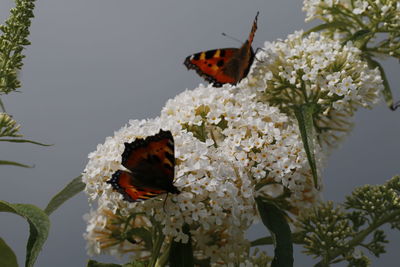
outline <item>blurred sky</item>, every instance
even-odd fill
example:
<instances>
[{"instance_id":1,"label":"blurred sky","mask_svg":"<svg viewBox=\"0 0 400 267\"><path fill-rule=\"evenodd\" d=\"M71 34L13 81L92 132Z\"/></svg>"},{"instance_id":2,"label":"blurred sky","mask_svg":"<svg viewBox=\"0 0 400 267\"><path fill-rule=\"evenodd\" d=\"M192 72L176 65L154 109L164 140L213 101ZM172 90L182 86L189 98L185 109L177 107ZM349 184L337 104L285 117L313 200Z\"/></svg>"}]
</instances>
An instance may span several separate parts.
<instances>
[{"instance_id":1,"label":"blurred sky","mask_svg":"<svg viewBox=\"0 0 400 267\"><path fill-rule=\"evenodd\" d=\"M182 63L187 55L204 50L226 47L237 47L241 44L220 35L224 32L244 41L248 34L256 12L260 11L257 31L253 47L261 47L265 41L273 41L297 30L311 28L311 24L304 23L305 14L301 11L303 1L283 0L266 1L214 0L38 0L36 4L35 17L32 24L30 40L33 44L24 51L27 55L21 77L23 85L19 93L14 93L2 98L7 110L22 126L22 132L26 138L55 145L51 147L42 147L29 144L1 144L1 159L12 160L35 165L33 169L1 166L0 199L15 203L31 203L43 208L52 196L72 179L80 174L87 162L87 154L131 119L141 119L158 116L166 100L185 90L197 87L202 80L194 71L188 72ZM373 110L360 110L355 117L356 124L354 130L341 146L332 153L323 177L325 185L324 199L340 201L357 186L365 184L380 184L399 172L400 130L400 111L390 112L382 103ZM52 227L49 238L38 259L36 266L52 267L86 266L85 242L82 236L86 226L81 216L89 210L86 196L82 193L51 214ZM28 229L26 221L12 214L1 213L0 234L16 252L22 267L24 260ZM389 231L388 253L377 259L372 256L373 266L397 266L396 261L400 240L399 232ZM399 64L394 61L385 61L385 67L398 100L400 87ZM0 20L2 24L13 6L13 0L0 0ZM302 248L296 247L295 266L310 266L314 261L299 252ZM249 230L249 238L254 239L268 234L263 226L258 225ZM116 260L110 257L102 256L95 259L111 262Z\"/></svg>"}]
</instances>

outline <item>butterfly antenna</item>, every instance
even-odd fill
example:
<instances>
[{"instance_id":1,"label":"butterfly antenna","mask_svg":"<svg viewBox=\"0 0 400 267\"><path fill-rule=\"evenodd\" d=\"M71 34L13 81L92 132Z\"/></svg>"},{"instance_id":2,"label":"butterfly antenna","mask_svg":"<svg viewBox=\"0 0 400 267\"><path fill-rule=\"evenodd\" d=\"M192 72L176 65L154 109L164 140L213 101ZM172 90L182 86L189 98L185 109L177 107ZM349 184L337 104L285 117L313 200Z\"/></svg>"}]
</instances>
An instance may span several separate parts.
<instances>
[{"instance_id":1,"label":"butterfly antenna","mask_svg":"<svg viewBox=\"0 0 400 267\"><path fill-rule=\"evenodd\" d=\"M240 43L242 43L242 41L225 33L224 32L220 34L222 34L222 35L232 40L236 41Z\"/></svg>"}]
</instances>

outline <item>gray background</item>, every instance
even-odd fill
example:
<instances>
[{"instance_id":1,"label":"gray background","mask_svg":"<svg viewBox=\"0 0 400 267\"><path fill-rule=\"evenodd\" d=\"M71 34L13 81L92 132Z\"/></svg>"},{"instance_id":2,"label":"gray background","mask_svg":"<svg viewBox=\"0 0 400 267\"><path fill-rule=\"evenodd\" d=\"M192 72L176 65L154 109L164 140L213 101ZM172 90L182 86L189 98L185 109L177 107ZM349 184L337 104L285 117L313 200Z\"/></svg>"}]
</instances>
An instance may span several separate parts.
<instances>
[{"instance_id":1,"label":"gray background","mask_svg":"<svg viewBox=\"0 0 400 267\"><path fill-rule=\"evenodd\" d=\"M15 203L31 203L43 208L52 196L82 171L87 161L87 154L131 119L141 119L157 116L166 101L187 88L195 88L202 80L192 71L188 73L182 62L187 55L203 50L224 47L236 47L241 45L220 35L224 31L242 40L246 39L256 12L260 10L259 25L253 47L260 47L267 40L272 41L302 28L307 29L313 25L303 23L305 15L301 10L302 1L282 0L269 1L209 0L205 1L187 0L38 0L29 40L33 43L26 50L25 65L22 72L22 93L14 93L3 98L7 110L22 126L24 137L56 145L48 148L25 144L1 144L1 159L13 160L36 165L33 169L1 166L0 199ZM368 183L373 184L382 183L399 172L400 130L400 111L390 112L383 103L373 110L361 110L355 115L356 126L343 145L332 153L324 173L325 199L340 201L356 186ZM89 210L86 196L82 193L64 205L51 216L52 226L49 238L38 259L37 266L84 266L88 257L85 251L85 242L82 236L86 226L81 216ZM0 234L15 250L22 266L29 227L24 220L12 214L2 213L0 223ZM373 258L373 266L396 266L395 258L400 246L399 232L390 231L389 235L390 243L387 253L377 260ZM398 100L400 83L398 62L385 61L385 66ZM0 19L2 23L13 5L13 0L0 0ZM295 266L310 266L313 261L299 252L301 248L296 247ZM266 230L258 224L248 232L251 239L267 235ZM109 257L101 256L97 260L116 261Z\"/></svg>"}]
</instances>

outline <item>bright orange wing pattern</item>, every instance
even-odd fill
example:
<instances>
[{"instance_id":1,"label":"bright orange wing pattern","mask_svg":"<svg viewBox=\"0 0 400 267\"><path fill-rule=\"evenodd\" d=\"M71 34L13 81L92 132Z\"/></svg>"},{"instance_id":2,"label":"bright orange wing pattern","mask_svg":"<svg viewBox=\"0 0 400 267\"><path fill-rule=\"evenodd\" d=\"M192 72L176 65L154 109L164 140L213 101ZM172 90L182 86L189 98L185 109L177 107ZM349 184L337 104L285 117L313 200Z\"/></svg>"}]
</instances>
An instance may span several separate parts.
<instances>
[{"instance_id":1,"label":"bright orange wing pattern","mask_svg":"<svg viewBox=\"0 0 400 267\"><path fill-rule=\"evenodd\" d=\"M117 170L107 182L112 185L114 189L123 195L125 200L132 202L140 200L145 200L168 192L177 194L181 192L173 185L175 163L173 138L171 132L160 130L159 134L142 139L137 139L131 143L125 143L125 149L122 155L122 165L130 171Z\"/></svg>"},{"instance_id":2,"label":"bright orange wing pattern","mask_svg":"<svg viewBox=\"0 0 400 267\"><path fill-rule=\"evenodd\" d=\"M145 200L167 192L164 190L155 190L148 188L140 188L132 185L132 179L134 179L131 173L124 171L119 170L113 174L111 179L107 183L111 184L115 190L122 194L125 200L132 202L139 200Z\"/></svg>"},{"instance_id":3,"label":"bright orange wing pattern","mask_svg":"<svg viewBox=\"0 0 400 267\"><path fill-rule=\"evenodd\" d=\"M235 84L247 76L251 65L254 59L254 53L251 45L253 41L255 33L257 29L257 25L258 11L254 20L251 31L247 40L240 48L228 48L211 50L197 53L187 57L184 62L184 65L189 69L193 69L202 77L207 81L211 83L216 87L221 87L224 83Z\"/></svg>"},{"instance_id":4,"label":"bright orange wing pattern","mask_svg":"<svg viewBox=\"0 0 400 267\"><path fill-rule=\"evenodd\" d=\"M197 53L187 57L184 64L188 69L193 69L202 77L207 81L213 84L218 87L225 83L235 83L235 78L225 74L221 71L226 64L234 55L238 53L239 49L237 48L225 48L223 49L218 49Z\"/></svg>"},{"instance_id":5,"label":"bright orange wing pattern","mask_svg":"<svg viewBox=\"0 0 400 267\"><path fill-rule=\"evenodd\" d=\"M170 131L161 131L156 135L147 137L146 139L137 139L131 143L125 143L125 149L122 155L122 165L130 170L137 168L143 161L147 161L152 160L153 167L162 170L166 176L173 180L174 174L175 159L174 154L174 144L172 135Z\"/></svg>"}]
</instances>

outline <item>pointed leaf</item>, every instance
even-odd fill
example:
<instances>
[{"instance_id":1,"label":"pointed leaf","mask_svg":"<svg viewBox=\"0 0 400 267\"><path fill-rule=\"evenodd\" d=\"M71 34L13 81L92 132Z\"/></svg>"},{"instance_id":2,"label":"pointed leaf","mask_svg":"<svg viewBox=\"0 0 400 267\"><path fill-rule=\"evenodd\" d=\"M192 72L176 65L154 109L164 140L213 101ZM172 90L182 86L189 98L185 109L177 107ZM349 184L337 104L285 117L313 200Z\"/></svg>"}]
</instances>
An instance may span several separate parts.
<instances>
[{"instance_id":1,"label":"pointed leaf","mask_svg":"<svg viewBox=\"0 0 400 267\"><path fill-rule=\"evenodd\" d=\"M257 207L261 217L263 223L269 230L275 239L275 253L274 258L272 262L271 267L293 267L293 248L291 232L290 228L286 220L286 214L275 205L271 203L263 201L260 197L256 198Z\"/></svg>"},{"instance_id":2,"label":"pointed leaf","mask_svg":"<svg viewBox=\"0 0 400 267\"><path fill-rule=\"evenodd\" d=\"M172 241L170 249L169 260L170 266L179 267L190 267L194 266L194 262L193 251L191 242L191 238L189 226L185 224L182 229L183 233L189 235L189 239L187 243L183 243L174 241Z\"/></svg>"},{"instance_id":3,"label":"pointed leaf","mask_svg":"<svg viewBox=\"0 0 400 267\"><path fill-rule=\"evenodd\" d=\"M1 237L0 239L0 266L5 267L18 267L17 259L15 254L13 251Z\"/></svg>"},{"instance_id":4,"label":"pointed leaf","mask_svg":"<svg viewBox=\"0 0 400 267\"><path fill-rule=\"evenodd\" d=\"M21 167L28 168L32 168L35 166L31 166L24 164L12 161L10 161L0 160L0 165L9 165Z\"/></svg>"},{"instance_id":5,"label":"pointed leaf","mask_svg":"<svg viewBox=\"0 0 400 267\"><path fill-rule=\"evenodd\" d=\"M346 28L348 25L346 23L338 21L334 21L336 22L327 23L318 25L303 33L303 36L305 36L311 33L312 32L316 32L321 31L323 30L333 28L331 29Z\"/></svg>"},{"instance_id":6,"label":"pointed leaf","mask_svg":"<svg viewBox=\"0 0 400 267\"><path fill-rule=\"evenodd\" d=\"M397 108L398 106L393 104L393 101L392 90L391 90L389 82L385 72L383 68L379 62L369 57L366 58L371 67L376 68L376 66L379 70L380 71L383 82L384 88L382 92L383 95L386 103L388 107L392 110L398 109Z\"/></svg>"},{"instance_id":7,"label":"pointed leaf","mask_svg":"<svg viewBox=\"0 0 400 267\"><path fill-rule=\"evenodd\" d=\"M66 185L64 189L63 189L51 199L44 211L45 211L47 215L49 215L60 206L69 199L71 198L80 192L85 188L85 184L84 184L81 179L81 175L74 179L68 184Z\"/></svg>"},{"instance_id":8,"label":"pointed leaf","mask_svg":"<svg viewBox=\"0 0 400 267\"><path fill-rule=\"evenodd\" d=\"M316 104L312 103L309 103L298 106L294 106L294 112L296 117L298 121L300 133L302 138L303 144L307 157L312 172L314 183L315 188L318 188L318 177L315 157L314 150L314 139L315 133L314 128L313 117L315 113L317 108Z\"/></svg>"},{"instance_id":9,"label":"pointed leaf","mask_svg":"<svg viewBox=\"0 0 400 267\"><path fill-rule=\"evenodd\" d=\"M0 143L1 141L6 142L23 143L30 143L42 146L52 146L52 144L46 144L30 140L26 139L0 139Z\"/></svg>"},{"instance_id":10,"label":"pointed leaf","mask_svg":"<svg viewBox=\"0 0 400 267\"><path fill-rule=\"evenodd\" d=\"M30 235L27 244L27 250L25 266L27 267L31 267L33 266L40 251L47 238L49 231L50 226L50 222L48 216L39 208L33 205L29 204L13 204L0 200L0 212L9 212L14 213L23 217L28 221L30 229Z\"/></svg>"}]
</instances>

